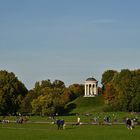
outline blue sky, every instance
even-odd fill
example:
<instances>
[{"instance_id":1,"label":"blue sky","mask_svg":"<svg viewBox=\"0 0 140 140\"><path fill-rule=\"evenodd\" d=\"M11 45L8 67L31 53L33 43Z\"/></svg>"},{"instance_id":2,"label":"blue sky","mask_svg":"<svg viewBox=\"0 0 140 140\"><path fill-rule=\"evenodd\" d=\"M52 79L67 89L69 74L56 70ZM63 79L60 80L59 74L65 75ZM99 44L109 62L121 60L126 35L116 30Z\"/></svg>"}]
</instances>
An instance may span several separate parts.
<instances>
[{"instance_id":1,"label":"blue sky","mask_svg":"<svg viewBox=\"0 0 140 140\"><path fill-rule=\"evenodd\" d=\"M136 69L140 68L140 16L139 18L140 10L140 0L0 0L0 69L14 72L19 79L25 84L28 89L33 88L36 81L48 79L52 81L56 79L62 80L67 85L75 83L83 83L85 79L91 76L95 77L100 83L102 75L105 70L112 69L119 70L128 68L129 69Z\"/></svg>"}]
</instances>

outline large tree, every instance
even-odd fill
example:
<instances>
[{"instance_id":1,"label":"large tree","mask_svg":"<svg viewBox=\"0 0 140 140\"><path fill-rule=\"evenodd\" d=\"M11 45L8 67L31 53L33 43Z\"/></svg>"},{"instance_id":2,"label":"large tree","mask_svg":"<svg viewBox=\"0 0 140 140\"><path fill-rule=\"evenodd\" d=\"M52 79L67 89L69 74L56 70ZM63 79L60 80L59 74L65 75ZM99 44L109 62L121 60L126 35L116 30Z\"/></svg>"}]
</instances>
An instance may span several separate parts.
<instances>
[{"instance_id":1,"label":"large tree","mask_svg":"<svg viewBox=\"0 0 140 140\"><path fill-rule=\"evenodd\" d=\"M42 90L42 94L37 97L38 98L33 99L31 103L33 111L32 109L32 113L34 114L43 115L51 115L51 116L57 113L61 114L62 113L61 110L64 106L64 103L66 102L62 102L63 93L64 92L57 88L56 89L54 88L49 88L51 89L46 88Z\"/></svg>"},{"instance_id":2,"label":"large tree","mask_svg":"<svg viewBox=\"0 0 140 140\"><path fill-rule=\"evenodd\" d=\"M21 111L23 112L36 114L41 115L52 115L56 113L62 114L64 106L69 100L69 93L66 89L64 82L59 80L54 80L56 81L52 82L48 79L49 80L42 80L41 82L37 82L35 83L35 87L31 90L29 92L26 96L22 102L21 107Z\"/></svg>"},{"instance_id":3,"label":"large tree","mask_svg":"<svg viewBox=\"0 0 140 140\"><path fill-rule=\"evenodd\" d=\"M112 81L114 76L116 76L114 75L118 73L118 72L114 70L109 70L105 71L102 75L102 77L101 81L102 85L106 85L106 84L111 82Z\"/></svg>"},{"instance_id":4,"label":"large tree","mask_svg":"<svg viewBox=\"0 0 140 140\"><path fill-rule=\"evenodd\" d=\"M32 109L32 113L34 114L47 115L52 115L57 113L60 114L64 114L65 112L65 105L70 101L84 94L84 87L83 85L75 84L72 85L67 88L65 86L64 82L59 80L54 80L56 81L52 82L49 80L44 80L40 82L36 82L35 87L32 92L33 94L34 92L34 97L33 95L30 101L28 94L26 97L24 103L23 101L23 105L24 107L27 103L26 102L31 105ZM30 110L25 109L28 111Z\"/></svg>"},{"instance_id":5,"label":"large tree","mask_svg":"<svg viewBox=\"0 0 140 140\"><path fill-rule=\"evenodd\" d=\"M110 79L109 82L105 82L104 87L105 87L103 92L105 96L105 103L109 103L107 104L113 109L111 110L126 111L140 111L140 101L139 103L140 95L140 70L136 70L132 71L127 69L124 69L114 75L111 81ZM110 98L109 97L111 94L111 102L108 102ZM108 81L106 78L105 77L104 81ZM108 74L107 78L108 80L109 75ZM112 77L112 73L110 76L111 77ZM113 99L112 97L113 94ZM112 86L109 86L110 85Z\"/></svg>"},{"instance_id":6,"label":"large tree","mask_svg":"<svg viewBox=\"0 0 140 140\"><path fill-rule=\"evenodd\" d=\"M70 92L70 96L71 100L73 100L80 96L83 96L84 94L84 85L80 84L73 84L68 87L68 88Z\"/></svg>"},{"instance_id":7,"label":"large tree","mask_svg":"<svg viewBox=\"0 0 140 140\"><path fill-rule=\"evenodd\" d=\"M21 102L27 93L28 92L26 88L22 82L18 80L18 79L15 75L14 73L10 72L10 73L4 70L3 72L1 69L0 74L0 114L14 114L19 110Z\"/></svg>"}]
</instances>

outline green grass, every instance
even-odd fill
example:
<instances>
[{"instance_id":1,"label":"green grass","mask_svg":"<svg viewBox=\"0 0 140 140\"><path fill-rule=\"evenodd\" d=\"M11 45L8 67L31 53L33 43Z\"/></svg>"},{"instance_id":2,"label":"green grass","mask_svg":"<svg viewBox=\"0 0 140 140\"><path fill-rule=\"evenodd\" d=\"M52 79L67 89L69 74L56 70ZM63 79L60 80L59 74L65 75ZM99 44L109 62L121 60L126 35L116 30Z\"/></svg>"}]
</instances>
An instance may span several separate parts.
<instances>
[{"instance_id":1,"label":"green grass","mask_svg":"<svg viewBox=\"0 0 140 140\"><path fill-rule=\"evenodd\" d=\"M76 108L75 108L69 113L81 113L79 114L87 113L102 111L104 103L103 100L103 96L99 95L101 96L93 97L79 97L75 100L69 103L68 105L73 104L74 104Z\"/></svg>"},{"instance_id":2,"label":"green grass","mask_svg":"<svg viewBox=\"0 0 140 140\"><path fill-rule=\"evenodd\" d=\"M66 125L66 129L64 130L57 130L57 126L51 123L53 120L50 119L46 116L43 117L39 116L30 116L28 122L23 124L17 124L13 123L5 124L0 124L0 139L3 140L93 140L109 140L107 139L114 140L139 140L140 138L140 126L136 126L134 130L128 130L125 125L113 125L109 126L105 125L83 125L79 126L71 125ZM71 103L75 104L76 108L71 111L71 113L78 113L81 119L81 122L86 122L88 123L93 122L93 118L98 116L99 118L99 122L103 122L104 115L105 116L109 116L111 117L111 121L113 121L113 117L116 116L119 122L122 122L123 118L129 117L131 118L137 116L140 121L140 114L136 113L122 112L102 112L103 102L102 96L99 96L95 98L84 98L82 97L78 98L72 102ZM73 115L74 116L57 116L57 119L62 119L62 118L67 122L75 122L75 124L77 120L77 116ZM13 121L17 120L15 116L6 116L5 119L12 121ZM2 116L0 116L0 120L4 120ZM41 123L42 122L50 122L48 123ZM90 115L85 115L88 114Z\"/></svg>"},{"instance_id":3,"label":"green grass","mask_svg":"<svg viewBox=\"0 0 140 140\"><path fill-rule=\"evenodd\" d=\"M136 126L135 129L131 130L128 130L125 125L105 126L107 125L86 125L76 126L68 125L65 130L57 130L57 129L56 125L44 124L34 124L36 123L30 124L31 123L23 124L16 124L10 123L12 124L0 124L0 139L3 140L93 140L109 140L107 139L114 140L139 140L140 136L139 130L140 132L140 126Z\"/></svg>"},{"instance_id":4,"label":"green grass","mask_svg":"<svg viewBox=\"0 0 140 140\"><path fill-rule=\"evenodd\" d=\"M93 122L94 118L94 117L98 117L99 121L102 122L103 122L104 117L106 116L110 116L111 120L111 122L113 122L115 115L116 117L118 121L118 122L122 122L124 118L133 118L137 117L140 122L140 114L138 113L122 112L91 112L93 113L88 116L84 114L81 114L79 115L81 119L81 122L86 122L88 123ZM46 116L43 117L39 116L30 116L29 118L28 116L29 122L50 122L50 124L53 120ZM75 115L71 115L73 116L57 116L56 119L63 119L67 122L76 122L77 120L77 116ZM16 121L17 117L15 116L6 116L5 119L8 120L12 121ZM0 120L3 120L3 118L4 117L0 116Z\"/></svg>"}]
</instances>

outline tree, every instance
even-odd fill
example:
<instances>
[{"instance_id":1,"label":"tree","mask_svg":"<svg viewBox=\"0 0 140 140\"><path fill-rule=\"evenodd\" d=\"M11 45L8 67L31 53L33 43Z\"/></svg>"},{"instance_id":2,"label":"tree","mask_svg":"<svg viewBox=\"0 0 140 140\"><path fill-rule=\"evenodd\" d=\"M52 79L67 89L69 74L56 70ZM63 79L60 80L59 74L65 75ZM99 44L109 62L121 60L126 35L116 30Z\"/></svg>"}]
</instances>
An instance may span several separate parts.
<instances>
[{"instance_id":1,"label":"tree","mask_svg":"<svg viewBox=\"0 0 140 140\"><path fill-rule=\"evenodd\" d=\"M105 90L103 96L104 94L104 99L106 104L112 104L113 100L114 100L116 91L112 83L108 83L106 86Z\"/></svg>"},{"instance_id":2,"label":"tree","mask_svg":"<svg viewBox=\"0 0 140 140\"><path fill-rule=\"evenodd\" d=\"M33 100L31 104L32 104L32 109L33 107L32 113L36 114L40 115L38 114L45 116L43 115L48 115L52 116L54 114L58 113L59 109L60 105L61 107L60 100L61 98L61 94L58 94L58 91L53 89L49 89L51 90L47 90L45 94L44 92L44 95L37 96L39 97L35 99L33 99Z\"/></svg>"},{"instance_id":3,"label":"tree","mask_svg":"<svg viewBox=\"0 0 140 140\"><path fill-rule=\"evenodd\" d=\"M132 73L132 77L131 84L130 86L132 94L131 95L131 101L129 105L129 110L132 111L140 111L140 70L135 70L130 73Z\"/></svg>"},{"instance_id":4,"label":"tree","mask_svg":"<svg viewBox=\"0 0 140 140\"><path fill-rule=\"evenodd\" d=\"M15 74L11 72L11 73L8 72L4 70L5 71L0 71L0 113L3 114L16 114L16 113L20 108L20 106L21 102L27 93L28 91L24 85L21 81L20 82L16 76L15 78Z\"/></svg>"},{"instance_id":5,"label":"tree","mask_svg":"<svg viewBox=\"0 0 140 140\"><path fill-rule=\"evenodd\" d=\"M30 90L26 95L24 99L22 101L20 107L20 111L21 113L30 114L32 113L32 107L31 103L33 100L34 99L37 97L34 91L35 90Z\"/></svg>"},{"instance_id":6,"label":"tree","mask_svg":"<svg viewBox=\"0 0 140 140\"><path fill-rule=\"evenodd\" d=\"M106 71L102 74L102 78L101 81L102 85L106 85L106 84L111 82L113 79L116 73L117 75L118 72L114 70L108 70Z\"/></svg>"},{"instance_id":7,"label":"tree","mask_svg":"<svg viewBox=\"0 0 140 140\"><path fill-rule=\"evenodd\" d=\"M51 116L57 113L61 114L63 112L64 104L67 103L69 96L67 98L67 92L64 92L66 88L64 82L63 82L59 80L55 80L52 84L50 80L44 80L40 82L36 82L34 90L33 90L35 95L32 101L31 100L32 109L32 113L36 114L45 115L51 115Z\"/></svg>"},{"instance_id":8,"label":"tree","mask_svg":"<svg viewBox=\"0 0 140 140\"><path fill-rule=\"evenodd\" d=\"M68 89L69 89L70 93L70 97L72 101L73 100L80 96L83 96L84 94L84 85L76 84L72 84L74 85L70 85Z\"/></svg>"},{"instance_id":9,"label":"tree","mask_svg":"<svg viewBox=\"0 0 140 140\"><path fill-rule=\"evenodd\" d=\"M140 70L137 70L131 71L127 69L124 69L120 71L122 72L117 73L114 75L112 80L111 81L104 79L105 82L103 83L107 83L105 85L104 91L105 101L108 101L109 103L110 95L114 95L112 94L113 92L115 96L111 97L111 101L112 100L109 105L112 110L125 111L136 111L140 110L140 105L138 100L140 97L139 95L140 91ZM112 86L110 85L113 85L113 88L111 88ZM109 77L109 74L106 76ZM108 83L107 81L109 81Z\"/></svg>"},{"instance_id":10,"label":"tree","mask_svg":"<svg viewBox=\"0 0 140 140\"><path fill-rule=\"evenodd\" d=\"M53 87L58 88L63 88L61 89L65 88L65 85L63 81L59 80L56 80L52 83Z\"/></svg>"}]
</instances>

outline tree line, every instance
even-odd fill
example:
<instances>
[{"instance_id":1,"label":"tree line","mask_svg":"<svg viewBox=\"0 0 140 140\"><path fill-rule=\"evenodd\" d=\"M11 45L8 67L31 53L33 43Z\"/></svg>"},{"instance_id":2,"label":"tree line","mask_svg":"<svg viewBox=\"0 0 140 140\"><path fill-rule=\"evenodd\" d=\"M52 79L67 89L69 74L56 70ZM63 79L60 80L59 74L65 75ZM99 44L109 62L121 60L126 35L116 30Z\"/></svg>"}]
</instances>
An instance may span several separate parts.
<instances>
[{"instance_id":1,"label":"tree line","mask_svg":"<svg viewBox=\"0 0 140 140\"><path fill-rule=\"evenodd\" d=\"M102 91L104 98L105 107L104 108L105 111L134 111L139 112L140 110L140 69L136 70L123 69L119 72L114 70L108 70L103 73L102 78L102 82L103 88L102 86Z\"/></svg>"},{"instance_id":2,"label":"tree line","mask_svg":"<svg viewBox=\"0 0 140 140\"><path fill-rule=\"evenodd\" d=\"M28 91L24 84L20 81L18 79L13 72L9 72L5 70L1 70L0 73L0 115L15 115L19 112L23 114L28 114L43 115L41 116L47 115L62 114L66 113L69 109L65 107L66 104L80 96L84 96L84 85L78 84L73 84L68 87L65 86L64 82L60 80L56 80L52 82L48 79L49 80L43 80L40 82L36 82L34 88Z\"/></svg>"},{"instance_id":3,"label":"tree line","mask_svg":"<svg viewBox=\"0 0 140 140\"><path fill-rule=\"evenodd\" d=\"M41 82L36 82L34 88L30 90L27 90L26 86L19 80L13 72L9 72L5 70L1 70L0 73L0 115L15 115L19 112L23 114L28 114L43 115L41 116L47 115L52 116L57 114L62 115L68 113L73 108L68 108L67 104L80 96L84 96L84 85L80 84L73 84L68 87L66 87L63 81L59 80L54 80L52 83L50 79L39 81ZM102 75L101 84L102 82L102 88L99 88L99 92L104 99L104 105L103 110L106 111L140 111L140 70L134 70L124 69L119 72L115 70L109 70L105 71Z\"/></svg>"}]
</instances>

